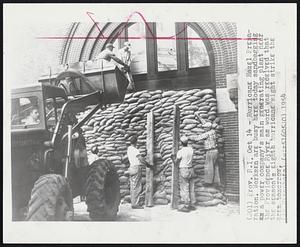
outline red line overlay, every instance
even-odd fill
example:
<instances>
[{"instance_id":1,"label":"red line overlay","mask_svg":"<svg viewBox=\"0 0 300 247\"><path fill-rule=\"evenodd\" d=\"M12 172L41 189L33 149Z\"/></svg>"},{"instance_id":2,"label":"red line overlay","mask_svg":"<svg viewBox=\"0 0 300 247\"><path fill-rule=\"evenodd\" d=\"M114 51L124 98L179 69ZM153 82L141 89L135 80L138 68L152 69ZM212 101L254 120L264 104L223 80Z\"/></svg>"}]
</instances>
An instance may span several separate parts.
<instances>
[{"instance_id":1,"label":"red line overlay","mask_svg":"<svg viewBox=\"0 0 300 247\"><path fill-rule=\"evenodd\" d=\"M61 40L65 39L72 40L72 39L76 40L80 40L84 39L85 40L89 39L96 40L100 40L105 39L103 40L112 39L126 39L130 40L145 39L166 40L260 40L260 38L231 38L223 37L225 38L220 37L216 38L196 38L182 37L178 37L181 33L185 31L186 27L186 26L180 31L174 35L173 36L159 37L155 36L152 31L143 15L139 12L135 11L129 15L123 27L117 34L112 37L106 37L101 30L97 22L90 16L95 14L91 12L86 12L86 13L93 22L97 28L99 32L100 36L95 37L79 36L72 37L66 36L56 36L37 37L37 39L54 40ZM150 37L120 37L121 34L125 29L129 22L133 17L134 15L138 15L142 20L146 26L146 27L151 35Z\"/></svg>"},{"instance_id":2,"label":"red line overlay","mask_svg":"<svg viewBox=\"0 0 300 247\"><path fill-rule=\"evenodd\" d=\"M179 38L173 37L174 38L166 37L116 37L119 39L137 40L138 39L148 39L167 40L260 40L260 38L229 38L223 37L225 38L220 37L216 38L191 38L187 37L183 38ZM47 37L37 37L37 39L48 39L52 40L71 39L79 40L84 39L92 39L97 40L95 39L104 40L102 39L106 40L112 38L110 37L95 37L77 36L73 37L63 36L51 36Z\"/></svg>"}]
</instances>

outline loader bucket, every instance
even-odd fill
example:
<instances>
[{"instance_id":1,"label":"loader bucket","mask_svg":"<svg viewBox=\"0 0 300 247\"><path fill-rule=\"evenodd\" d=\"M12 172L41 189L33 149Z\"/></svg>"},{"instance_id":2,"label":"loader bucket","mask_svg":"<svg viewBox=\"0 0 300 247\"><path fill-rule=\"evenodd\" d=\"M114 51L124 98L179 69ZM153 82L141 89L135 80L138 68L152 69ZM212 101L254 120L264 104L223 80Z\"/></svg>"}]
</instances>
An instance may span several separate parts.
<instances>
[{"instance_id":1,"label":"loader bucket","mask_svg":"<svg viewBox=\"0 0 300 247\"><path fill-rule=\"evenodd\" d=\"M73 69L69 69L58 74L54 81L57 86L61 87L65 90L67 95L77 96L90 94L101 90L104 94L105 102L108 104L119 103L123 102L126 92L127 87L129 82L124 75L117 66L113 67L110 67L101 71L96 71L83 74L77 70Z\"/></svg>"}]
</instances>

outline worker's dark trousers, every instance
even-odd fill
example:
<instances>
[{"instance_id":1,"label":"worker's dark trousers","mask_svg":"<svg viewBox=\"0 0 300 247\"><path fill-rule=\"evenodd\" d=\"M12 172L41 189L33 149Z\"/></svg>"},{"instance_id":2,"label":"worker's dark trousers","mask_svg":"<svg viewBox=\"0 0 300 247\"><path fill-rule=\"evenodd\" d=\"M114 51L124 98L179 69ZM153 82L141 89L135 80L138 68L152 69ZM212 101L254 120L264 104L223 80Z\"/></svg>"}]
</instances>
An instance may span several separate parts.
<instances>
[{"instance_id":1,"label":"worker's dark trousers","mask_svg":"<svg viewBox=\"0 0 300 247\"><path fill-rule=\"evenodd\" d=\"M180 194L181 200L184 204L184 206L188 207L191 205L195 205L196 203L194 188L194 175L193 168L181 168L179 169L180 175L179 177L180 181Z\"/></svg>"},{"instance_id":2,"label":"worker's dark trousers","mask_svg":"<svg viewBox=\"0 0 300 247\"><path fill-rule=\"evenodd\" d=\"M133 166L135 167L130 167L130 187L131 201L131 205L134 206L138 206L140 202L140 197L142 193L142 184L141 167L139 166Z\"/></svg>"}]
</instances>

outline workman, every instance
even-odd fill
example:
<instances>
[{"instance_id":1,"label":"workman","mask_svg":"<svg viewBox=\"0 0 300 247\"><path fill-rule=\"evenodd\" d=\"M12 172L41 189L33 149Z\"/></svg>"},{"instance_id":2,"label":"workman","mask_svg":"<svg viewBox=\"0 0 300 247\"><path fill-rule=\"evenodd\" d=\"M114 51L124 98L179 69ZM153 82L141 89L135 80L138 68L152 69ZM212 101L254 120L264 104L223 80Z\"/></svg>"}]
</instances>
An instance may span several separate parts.
<instances>
[{"instance_id":1,"label":"workman","mask_svg":"<svg viewBox=\"0 0 300 247\"><path fill-rule=\"evenodd\" d=\"M123 48L119 49L118 52L118 56L123 62L129 66L130 66L131 60L132 62L131 55L131 45L130 43L126 41L124 44ZM128 81L129 81L128 90L132 91L136 91L135 90L134 82L132 76L130 72L130 69L124 71L124 67L120 67L120 68L124 73Z\"/></svg>"},{"instance_id":2,"label":"workman","mask_svg":"<svg viewBox=\"0 0 300 247\"><path fill-rule=\"evenodd\" d=\"M90 166L94 161L95 161L99 159L98 152L99 152L98 147L97 145L96 145L91 148L91 153L92 154L88 155L88 162Z\"/></svg>"},{"instance_id":3,"label":"workman","mask_svg":"<svg viewBox=\"0 0 300 247\"><path fill-rule=\"evenodd\" d=\"M204 129L205 133L202 134L197 136L191 136L190 138L195 141L204 141L204 148L206 152L205 169L204 183L207 184L214 184L218 186L222 186L221 185L219 170L218 158L217 137L216 132L212 127L212 123L210 122L206 122L204 119L197 116L202 123L202 128Z\"/></svg>"},{"instance_id":4,"label":"workman","mask_svg":"<svg viewBox=\"0 0 300 247\"><path fill-rule=\"evenodd\" d=\"M193 155L193 151L192 147L188 145L188 139L186 136L182 136L180 139L182 146L182 147L177 153L176 158L176 160L174 155L171 157L176 166L177 165L179 164L179 174L180 192L181 202L183 202L183 206L182 204L178 209L179 211L184 212L188 212L197 208L195 206L196 202L194 188L194 172L192 166Z\"/></svg>"},{"instance_id":5,"label":"workman","mask_svg":"<svg viewBox=\"0 0 300 247\"><path fill-rule=\"evenodd\" d=\"M101 70L103 67L103 60L110 62L111 60L112 59L119 64L123 66L126 71L130 70L129 69L129 66L120 59L114 54L113 49L115 48L112 43L107 43L104 50L101 52L96 56L96 60L100 60L100 64Z\"/></svg>"},{"instance_id":6,"label":"workman","mask_svg":"<svg viewBox=\"0 0 300 247\"><path fill-rule=\"evenodd\" d=\"M137 138L136 136L132 136L129 140L131 145L129 146L127 150L127 154L130 165L129 169L130 179L130 189L131 201L131 205L133 209L143 209L143 207L141 204L141 200L140 202L142 191L142 165L144 165L150 168L152 168L152 167L142 156L137 148Z\"/></svg>"}]
</instances>

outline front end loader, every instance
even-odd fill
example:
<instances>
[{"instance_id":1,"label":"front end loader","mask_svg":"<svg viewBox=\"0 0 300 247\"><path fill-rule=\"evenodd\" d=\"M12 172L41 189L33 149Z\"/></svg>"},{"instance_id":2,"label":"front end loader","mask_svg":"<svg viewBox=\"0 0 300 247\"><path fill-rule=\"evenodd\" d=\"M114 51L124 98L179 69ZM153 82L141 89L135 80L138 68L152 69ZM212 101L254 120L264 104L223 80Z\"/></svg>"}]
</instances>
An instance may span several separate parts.
<instances>
[{"instance_id":1,"label":"front end loader","mask_svg":"<svg viewBox=\"0 0 300 247\"><path fill-rule=\"evenodd\" d=\"M85 63L77 63L66 68L60 68L39 79L40 84L29 87L12 90L12 105L11 126L12 148L12 198L13 220L30 220L34 221L61 220L71 219L73 214L73 199L79 195L84 197L91 220L114 220L117 216L120 200L120 192L118 175L114 167L108 160L98 159L89 164L87 154L85 139L80 128L97 112L105 108L110 104L123 102L128 84L126 77L117 66L99 69L93 64L87 67ZM94 106L80 122L75 116L80 112L85 111L87 106Z\"/></svg>"}]
</instances>

